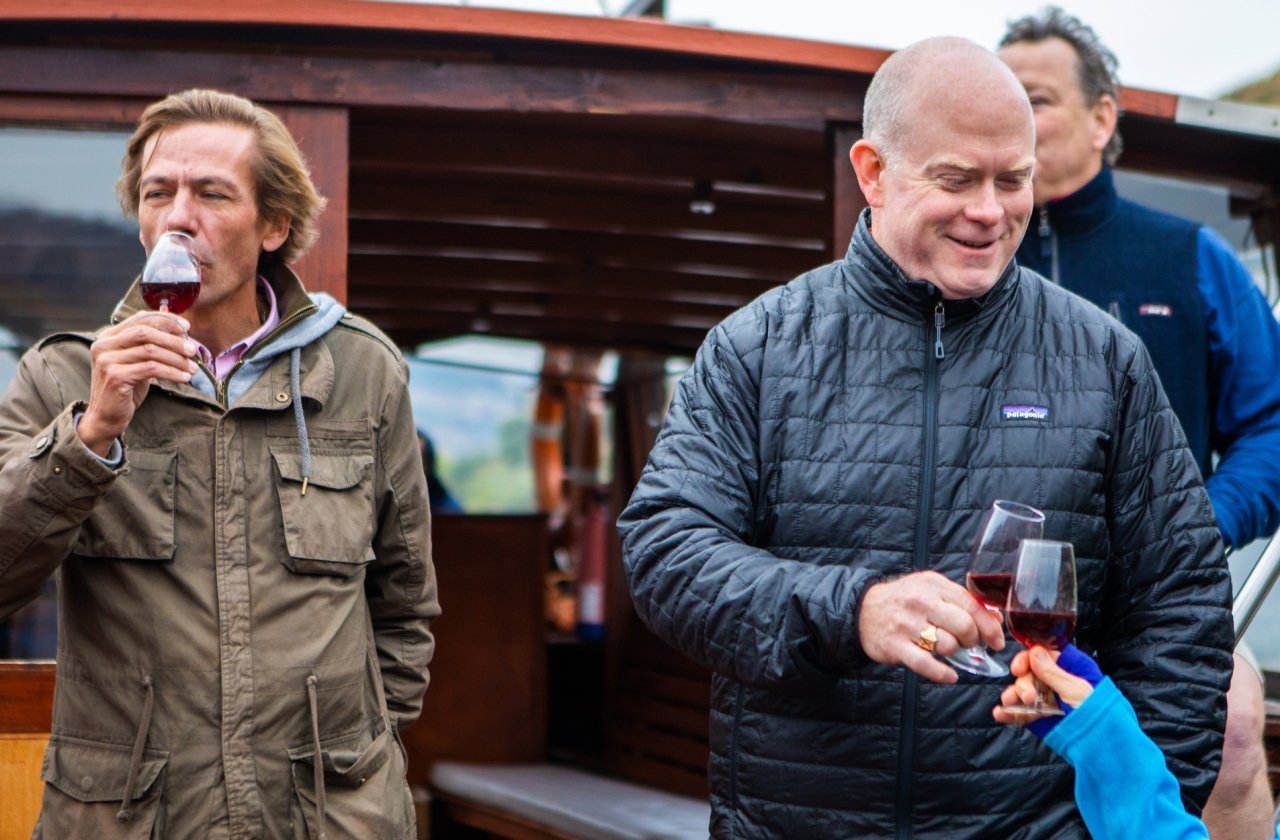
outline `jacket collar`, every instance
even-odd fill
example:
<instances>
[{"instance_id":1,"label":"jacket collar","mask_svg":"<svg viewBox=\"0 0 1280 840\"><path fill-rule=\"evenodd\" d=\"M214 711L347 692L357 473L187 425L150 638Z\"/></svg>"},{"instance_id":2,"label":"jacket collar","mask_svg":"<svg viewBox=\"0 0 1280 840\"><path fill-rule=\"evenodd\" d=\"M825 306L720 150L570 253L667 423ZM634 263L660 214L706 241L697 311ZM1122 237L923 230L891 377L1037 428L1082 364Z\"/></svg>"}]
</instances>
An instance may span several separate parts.
<instances>
[{"instance_id":1,"label":"jacket collar","mask_svg":"<svg viewBox=\"0 0 1280 840\"><path fill-rule=\"evenodd\" d=\"M1051 226L1060 235L1073 237L1085 234L1105 223L1115 211L1119 204L1119 198L1115 188L1113 170L1105 164L1097 175L1077 191L1064 197L1048 201L1040 210L1047 212Z\"/></svg>"},{"instance_id":2,"label":"jacket collar","mask_svg":"<svg viewBox=\"0 0 1280 840\"><path fill-rule=\"evenodd\" d=\"M843 264L846 285L856 294L878 309L901 320L918 321L926 317L931 319L933 309L942 298L939 289L930 281L908 277L898 265L878 244L870 234L871 208L865 208L861 213ZM996 304L1009 298L1017 283L1016 265L1012 259L990 291L978 298L943 301L948 320L969 318L996 309Z\"/></svg>"}]
</instances>

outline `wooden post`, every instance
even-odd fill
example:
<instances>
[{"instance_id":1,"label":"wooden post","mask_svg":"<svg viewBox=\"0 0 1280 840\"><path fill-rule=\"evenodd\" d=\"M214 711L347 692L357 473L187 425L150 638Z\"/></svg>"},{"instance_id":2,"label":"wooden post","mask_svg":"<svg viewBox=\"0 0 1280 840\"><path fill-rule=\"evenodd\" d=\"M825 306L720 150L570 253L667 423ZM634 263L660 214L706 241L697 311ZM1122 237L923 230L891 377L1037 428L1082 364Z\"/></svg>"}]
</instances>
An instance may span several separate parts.
<instances>
[{"instance_id":1,"label":"wooden post","mask_svg":"<svg viewBox=\"0 0 1280 840\"><path fill-rule=\"evenodd\" d=\"M316 187L327 200L327 205L320 219L320 237L310 251L292 266L308 290L327 292L344 304L347 300L349 129L349 113L346 108L293 105L283 106L267 105L283 120L306 157Z\"/></svg>"},{"instance_id":2,"label":"wooden post","mask_svg":"<svg viewBox=\"0 0 1280 840\"><path fill-rule=\"evenodd\" d=\"M852 125L830 124L828 128L828 143L833 167L831 183L832 226L831 253L833 259L843 259L860 213L867 203L859 187L849 159L850 148L861 136L861 126Z\"/></svg>"}]
</instances>

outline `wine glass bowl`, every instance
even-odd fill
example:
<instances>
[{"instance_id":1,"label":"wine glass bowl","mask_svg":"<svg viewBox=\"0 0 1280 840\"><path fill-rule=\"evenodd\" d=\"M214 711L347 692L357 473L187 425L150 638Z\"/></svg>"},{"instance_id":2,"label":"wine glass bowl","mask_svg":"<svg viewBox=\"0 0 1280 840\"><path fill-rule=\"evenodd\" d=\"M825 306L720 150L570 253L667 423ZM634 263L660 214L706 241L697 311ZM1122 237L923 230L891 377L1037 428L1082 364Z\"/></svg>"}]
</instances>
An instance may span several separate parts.
<instances>
[{"instance_id":1,"label":"wine glass bowl","mask_svg":"<svg viewBox=\"0 0 1280 840\"><path fill-rule=\"evenodd\" d=\"M1071 543L1051 540L1024 539L1018 555L1018 564L1009 590L1006 617L1011 636L1028 647L1038 645L1059 651L1067 644L1074 632L1077 614L1077 592L1074 550ZM1043 697L1038 697L1031 706L1009 706L1008 710L1038 714L1062 714L1056 707L1047 705Z\"/></svg>"},{"instance_id":2,"label":"wine glass bowl","mask_svg":"<svg viewBox=\"0 0 1280 840\"><path fill-rule=\"evenodd\" d=\"M166 231L155 243L143 269L140 291L145 302L154 310L177 314L186 311L197 299L200 289L200 262L194 251L194 239L189 235L179 231Z\"/></svg>"},{"instance_id":3,"label":"wine glass bowl","mask_svg":"<svg viewBox=\"0 0 1280 840\"><path fill-rule=\"evenodd\" d=\"M997 612L1005 606L1020 546L1024 540L1042 537L1045 518L1043 512L1024 504L1008 500L996 500L985 513L972 547L966 577L966 587L976 600L989 610ZM1008 674L1008 667L996 660L984 646L979 644L944 657L951 665L981 676L998 677Z\"/></svg>"}]
</instances>

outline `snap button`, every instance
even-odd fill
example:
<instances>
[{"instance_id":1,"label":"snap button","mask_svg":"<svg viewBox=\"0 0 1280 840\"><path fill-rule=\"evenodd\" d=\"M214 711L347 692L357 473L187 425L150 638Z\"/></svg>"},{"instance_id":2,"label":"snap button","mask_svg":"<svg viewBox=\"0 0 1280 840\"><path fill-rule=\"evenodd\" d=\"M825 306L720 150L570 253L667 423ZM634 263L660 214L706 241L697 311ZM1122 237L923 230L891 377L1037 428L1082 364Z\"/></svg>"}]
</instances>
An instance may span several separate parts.
<instances>
[{"instance_id":1,"label":"snap button","mask_svg":"<svg viewBox=\"0 0 1280 840\"><path fill-rule=\"evenodd\" d=\"M53 471L55 475L60 475L63 471L62 467L59 464L58 466L54 466Z\"/></svg>"},{"instance_id":2,"label":"snap button","mask_svg":"<svg viewBox=\"0 0 1280 840\"><path fill-rule=\"evenodd\" d=\"M283 403L288 402L290 398L288 393L283 391L278 393L275 398L277 402Z\"/></svg>"},{"instance_id":3,"label":"snap button","mask_svg":"<svg viewBox=\"0 0 1280 840\"><path fill-rule=\"evenodd\" d=\"M93 777L87 775L82 778L81 783L81 787L85 790L92 788L94 781Z\"/></svg>"},{"instance_id":4,"label":"snap button","mask_svg":"<svg viewBox=\"0 0 1280 840\"><path fill-rule=\"evenodd\" d=\"M48 450L52 443L52 437L48 435L43 435L34 441L28 457L32 459L38 458Z\"/></svg>"}]
</instances>

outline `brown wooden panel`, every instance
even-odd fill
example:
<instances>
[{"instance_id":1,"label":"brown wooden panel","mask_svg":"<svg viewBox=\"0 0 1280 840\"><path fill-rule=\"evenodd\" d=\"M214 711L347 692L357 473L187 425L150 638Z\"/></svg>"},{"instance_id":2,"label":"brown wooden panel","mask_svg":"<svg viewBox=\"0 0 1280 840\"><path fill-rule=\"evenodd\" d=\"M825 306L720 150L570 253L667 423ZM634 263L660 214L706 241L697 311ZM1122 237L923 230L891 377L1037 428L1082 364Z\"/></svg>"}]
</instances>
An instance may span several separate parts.
<instances>
[{"instance_id":1,"label":"brown wooden panel","mask_svg":"<svg viewBox=\"0 0 1280 840\"><path fill-rule=\"evenodd\" d=\"M11 124L58 125L70 125L83 128L132 128L150 100L144 99L110 98L79 96L0 95L0 121Z\"/></svg>"},{"instance_id":2,"label":"brown wooden panel","mask_svg":"<svg viewBox=\"0 0 1280 840\"><path fill-rule=\"evenodd\" d=\"M446 109L705 116L744 121L849 120L859 119L861 96L847 81L819 76L774 74L764 79L723 72L662 72L622 69L487 64L283 54L9 46L0 48L0 89L20 93L76 94L93 93L123 96L159 96L188 87L211 86L236 92L257 100L343 105L388 105Z\"/></svg>"},{"instance_id":3,"label":"brown wooden panel","mask_svg":"<svg viewBox=\"0 0 1280 840\"><path fill-rule=\"evenodd\" d=\"M784 242L763 244L717 240L678 239L625 231L579 230L545 230L477 224L415 222L399 220L380 221L352 219L349 233L352 253L395 253L405 255L498 258L521 260L588 260L595 264L669 270L672 265L689 264L708 266L750 266L759 271L776 270L791 276L826 261L825 241L819 237L807 243Z\"/></svg>"},{"instance_id":4,"label":"brown wooden panel","mask_svg":"<svg viewBox=\"0 0 1280 840\"><path fill-rule=\"evenodd\" d=\"M10 20L96 20L104 23L137 22L253 23L298 28L305 26L350 29L391 29L427 33L490 36L522 40L544 40L579 46L620 48L795 65L871 73L890 54L886 50L675 25L648 20L539 14L514 11L436 6L421 9L406 3L352 2L345 0L194 0L180 4L159 5L150 0L120 0L104 5L98 0L60 0L56 3L15 4L3 14Z\"/></svg>"},{"instance_id":5,"label":"brown wooden panel","mask_svg":"<svg viewBox=\"0 0 1280 840\"><path fill-rule=\"evenodd\" d=\"M709 214L695 213L689 207L695 191L693 183L677 184L659 190L653 182L640 182L630 185L574 183L574 178L554 174L538 177L510 174L498 178L449 171L431 178L395 176L359 177L351 193L352 217L382 220L398 217L415 221L466 222L489 218L507 223L602 231L624 230L633 234L712 237L718 234L739 239L780 242L791 239L808 246L819 235L826 208L825 194L809 201L760 198L747 193L711 190L715 211Z\"/></svg>"},{"instance_id":6,"label":"brown wooden panel","mask_svg":"<svg viewBox=\"0 0 1280 840\"><path fill-rule=\"evenodd\" d=\"M34 662L0 661L0 734L48 733L51 729L52 707L56 669L52 662Z\"/></svg>"},{"instance_id":7,"label":"brown wooden panel","mask_svg":"<svg viewBox=\"0 0 1280 840\"><path fill-rule=\"evenodd\" d=\"M861 128L852 126L834 126L829 130L832 167L830 196L831 204L832 237L830 242L832 259L842 259L845 255L860 213L868 205L862 193L850 161L850 150L855 142L861 138Z\"/></svg>"},{"instance_id":8,"label":"brown wooden panel","mask_svg":"<svg viewBox=\"0 0 1280 840\"><path fill-rule=\"evenodd\" d=\"M615 699L612 713L618 721L642 721L655 728L679 734L691 735L702 740L705 748L708 726L707 706L690 707L627 693Z\"/></svg>"},{"instance_id":9,"label":"brown wooden panel","mask_svg":"<svg viewBox=\"0 0 1280 840\"><path fill-rule=\"evenodd\" d=\"M709 794L709 787L705 770L700 772L633 754L618 754L612 758L610 765L612 772L634 783L652 787L681 795L707 800Z\"/></svg>"},{"instance_id":10,"label":"brown wooden panel","mask_svg":"<svg viewBox=\"0 0 1280 840\"><path fill-rule=\"evenodd\" d=\"M348 240L348 114L345 108L268 105L287 126L307 159L316 188L328 201L320 220L320 236L310 252L293 266L309 290L327 292L343 303L348 298L347 266Z\"/></svg>"},{"instance_id":11,"label":"brown wooden panel","mask_svg":"<svg viewBox=\"0 0 1280 840\"><path fill-rule=\"evenodd\" d=\"M550 551L544 516L484 516L442 515L433 518L432 548L443 613L432 626L438 647L430 667L431 679L420 720L405 733L410 783L426 785L433 761L444 759L483 762L530 762L545 758L546 702L546 655L543 616L543 573Z\"/></svg>"},{"instance_id":12,"label":"brown wooden panel","mask_svg":"<svg viewBox=\"0 0 1280 840\"><path fill-rule=\"evenodd\" d=\"M488 172L497 177L506 172L563 172L568 168L578 176L650 181L679 178L821 191L827 189L829 174L820 130L761 125L727 132L724 122L693 116L675 120L628 115L557 115L549 125L548 115L519 113L485 114L406 113L400 110L357 113L352 117L352 172L373 174L388 171L409 175L463 169Z\"/></svg>"},{"instance_id":13,"label":"brown wooden panel","mask_svg":"<svg viewBox=\"0 0 1280 840\"><path fill-rule=\"evenodd\" d=\"M615 725L611 728L610 737L614 750L697 770L705 767L709 753L705 736L701 741L667 733L654 727Z\"/></svg>"}]
</instances>

